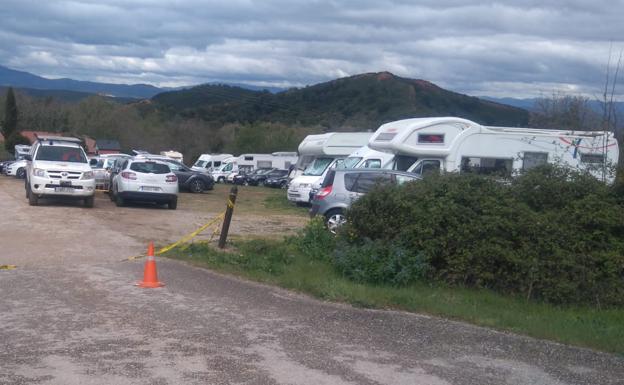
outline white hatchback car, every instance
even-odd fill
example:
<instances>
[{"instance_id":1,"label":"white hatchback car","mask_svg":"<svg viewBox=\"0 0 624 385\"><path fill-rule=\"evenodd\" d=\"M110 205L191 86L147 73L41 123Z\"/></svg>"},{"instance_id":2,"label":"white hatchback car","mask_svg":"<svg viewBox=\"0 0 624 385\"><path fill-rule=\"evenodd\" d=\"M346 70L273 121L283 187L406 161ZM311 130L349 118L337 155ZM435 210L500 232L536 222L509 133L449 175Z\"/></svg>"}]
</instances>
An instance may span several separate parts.
<instances>
[{"instance_id":1,"label":"white hatchback car","mask_svg":"<svg viewBox=\"0 0 624 385\"><path fill-rule=\"evenodd\" d=\"M170 169L166 163L153 160L136 158L123 161L120 166L113 170L114 175L112 179L112 183L109 194L112 201L113 199L117 206L124 206L127 201L153 202L157 204L167 204L169 209L175 210L177 208L178 178Z\"/></svg>"}]
</instances>

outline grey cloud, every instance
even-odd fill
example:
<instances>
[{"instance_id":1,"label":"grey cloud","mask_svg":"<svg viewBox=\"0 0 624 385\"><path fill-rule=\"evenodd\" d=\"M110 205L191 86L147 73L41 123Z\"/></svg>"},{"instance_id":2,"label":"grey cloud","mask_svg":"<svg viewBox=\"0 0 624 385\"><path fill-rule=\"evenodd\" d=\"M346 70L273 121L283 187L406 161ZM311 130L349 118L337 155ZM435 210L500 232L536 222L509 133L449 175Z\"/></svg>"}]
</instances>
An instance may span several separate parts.
<instances>
[{"instance_id":1,"label":"grey cloud","mask_svg":"<svg viewBox=\"0 0 624 385\"><path fill-rule=\"evenodd\" d=\"M69 1L4 0L0 5L0 44L1 64L56 77L64 76L124 82L146 82L171 85L216 81L247 82L266 85L304 85L357 73L388 70L402 76L423 78L461 92L505 93L503 86L518 96L528 96L543 92L548 87L592 93L600 89L611 43L616 53L624 46L622 22L618 19L624 12L624 2L568 0L503 0L486 2L450 0L392 1L349 1L317 0L298 2L284 0L176 1L147 0Z\"/></svg>"}]
</instances>

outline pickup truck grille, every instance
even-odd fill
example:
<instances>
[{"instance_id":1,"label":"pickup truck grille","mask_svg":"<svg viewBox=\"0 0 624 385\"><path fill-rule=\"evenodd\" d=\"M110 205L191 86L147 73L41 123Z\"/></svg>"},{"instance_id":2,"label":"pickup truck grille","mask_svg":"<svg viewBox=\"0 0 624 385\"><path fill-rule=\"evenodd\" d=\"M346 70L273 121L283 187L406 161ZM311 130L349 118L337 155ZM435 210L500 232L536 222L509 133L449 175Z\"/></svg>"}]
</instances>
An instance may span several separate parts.
<instances>
[{"instance_id":1,"label":"pickup truck grille","mask_svg":"<svg viewBox=\"0 0 624 385\"><path fill-rule=\"evenodd\" d=\"M69 187L78 190L82 190L83 188L83 186L72 185L70 186L62 186L59 184L47 184L46 183L45 188L54 188L65 187Z\"/></svg>"},{"instance_id":2,"label":"pickup truck grille","mask_svg":"<svg viewBox=\"0 0 624 385\"><path fill-rule=\"evenodd\" d=\"M47 171L48 177L56 179L60 179L64 177L67 179L73 179L77 180L78 179L82 176L82 172L68 171L61 171L49 170L51 171ZM66 176L62 174L67 174Z\"/></svg>"}]
</instances>

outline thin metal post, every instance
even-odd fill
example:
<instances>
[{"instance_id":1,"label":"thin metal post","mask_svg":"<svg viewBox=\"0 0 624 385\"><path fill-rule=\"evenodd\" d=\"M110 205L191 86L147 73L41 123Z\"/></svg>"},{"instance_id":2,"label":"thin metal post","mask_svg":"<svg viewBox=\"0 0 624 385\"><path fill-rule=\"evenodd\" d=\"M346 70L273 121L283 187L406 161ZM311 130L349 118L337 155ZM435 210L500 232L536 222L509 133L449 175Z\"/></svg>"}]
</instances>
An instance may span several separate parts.
<instances>
[{"instance_id":1,"label":"thin metal post","mask_svg":"<svg viewBox=\"0 0 624 385\"><path fill-rule=\"evenodd\" d=\"M231 188L228 200L222 228L219 240L218 247L222 249L225 247L226 242L235 204L238 190L236 185Z\"/></svg>"}]
</instances>

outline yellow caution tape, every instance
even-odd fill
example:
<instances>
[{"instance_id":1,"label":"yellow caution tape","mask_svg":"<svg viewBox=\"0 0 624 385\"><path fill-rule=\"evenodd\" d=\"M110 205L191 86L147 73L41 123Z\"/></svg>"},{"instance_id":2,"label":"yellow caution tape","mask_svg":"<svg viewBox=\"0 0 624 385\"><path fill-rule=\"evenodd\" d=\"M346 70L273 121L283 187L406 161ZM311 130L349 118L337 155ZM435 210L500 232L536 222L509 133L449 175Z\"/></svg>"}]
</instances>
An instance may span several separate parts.
<instances>
[{"instance_id":1,"label":"yellow caution tape","mask_svg":"<svg viewBox=\"0 0 624 385\"><path fill-rule=\"evenodd\" d=\"M12 270L17 268L17 266L15 265L0 265L0 270Z\"/></svg>"},{"instance_id":2,"label":"yellow caution tape","mask_svg":"<svg viewBox=\"0 0 624 385\"><path fill-rule=\"evenodd\" d=\"M164 253L176 247L193 239L194 238L206 229L211 226L219 220L223 219L225 213L221 213L216 217L212 220L206 224L202 226L193 232L187 235L176 242L162 248L154 253L157 255Z\"/></svg>"},{"instance_id":3,"label":"yellow caution tape","mask_svg":"<svg viewBox=\"0 0 624 385\"><path fill-rule=\"evenodd\" d=\"M228 208L233 209L235 205L233 201L230 199L229 198L227 204Z\"/></svg>"}]
</instances>

